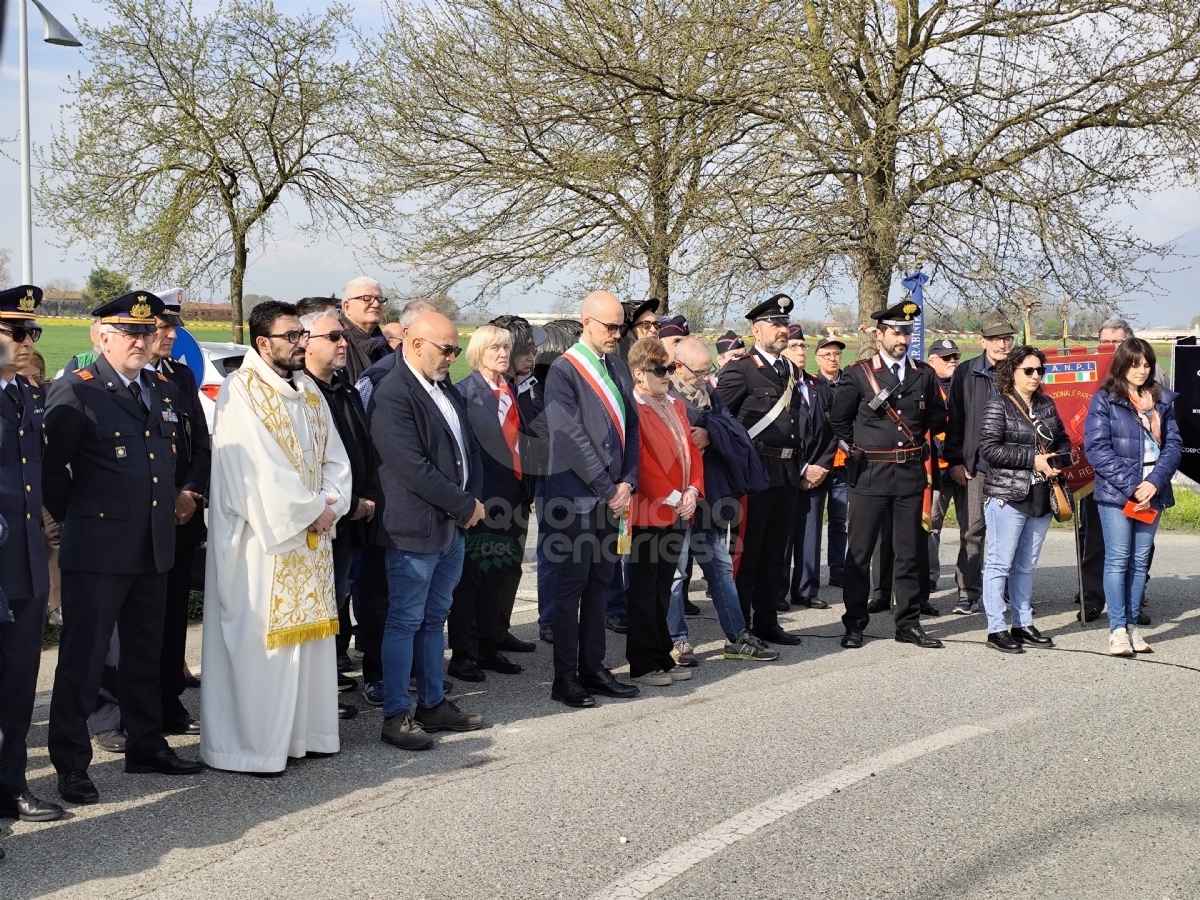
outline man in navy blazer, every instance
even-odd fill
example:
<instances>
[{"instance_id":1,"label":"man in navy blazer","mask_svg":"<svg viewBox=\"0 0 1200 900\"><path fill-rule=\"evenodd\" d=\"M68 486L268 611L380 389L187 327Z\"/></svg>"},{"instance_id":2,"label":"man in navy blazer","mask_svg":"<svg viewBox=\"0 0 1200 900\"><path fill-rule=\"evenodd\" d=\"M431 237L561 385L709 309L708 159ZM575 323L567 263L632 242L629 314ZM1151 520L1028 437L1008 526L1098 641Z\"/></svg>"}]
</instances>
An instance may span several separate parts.
<instances>
[{"instance_id":1,"label":"man in navy blazer","mask_svg":"<svg viewBox=\"0 0 1200 900\"><path fill-rule=\"evenodd\" d=\"M554 602L554 678L551 697L574 707L595 706L593 692L615 697L634 697L639 689L617 681L604 665L605 645L604 619L608 589L617 560L618 518L626 509L637 483L638 451L638 422L629 369L614 353L623 329L624 311L614 295L598 290L586 296L582 308L583 331L578 344L553 363L547 375L544 395L549 437L549 460L544 490L547 557L561 563Z\"/></svg>"},{"instance_id":2,"label":"man in navy blazer","mask_svg":"<svg viewBox=\"0 0 1200 900\"><path fill-rule=\"evenodd\" d=\"M381 522L376 541L385 548L389 601L382 646L384 694L382 740L404 749L419 750L432 746L431 731L469 731L481 727L482 717L464 713L443 695L444 628L464 560L464 531L483 519L483 464L462 399L447 378L451 364L460 352L455 324L438 312L425 312L414 319L404 337L403 356L374 389L370 433L380 458L379 477L381 496L375 517ZM417 707L414 714L408 688L414 670L417 682Z\"/></svg>"}]
</instances>

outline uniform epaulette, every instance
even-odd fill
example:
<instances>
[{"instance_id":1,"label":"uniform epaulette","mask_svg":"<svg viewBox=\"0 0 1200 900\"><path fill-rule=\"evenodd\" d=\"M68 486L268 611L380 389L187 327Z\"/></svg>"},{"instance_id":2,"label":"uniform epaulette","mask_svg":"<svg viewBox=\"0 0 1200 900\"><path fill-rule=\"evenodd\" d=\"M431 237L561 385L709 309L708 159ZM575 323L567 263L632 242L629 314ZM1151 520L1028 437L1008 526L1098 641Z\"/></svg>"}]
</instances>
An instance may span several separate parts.
<instances>
[{"instance_id":1,"label":"uniform epaulette","mask_svg":"<svg viewBox=\"0 0 1200 900\"><path fill-rule=\"evenodd\" d=\"M85 369L76 369L72 374L79 376L81 380L88 381L86 380L91 380L95 377L93 373Z\"/></svg>"}]
</instances>

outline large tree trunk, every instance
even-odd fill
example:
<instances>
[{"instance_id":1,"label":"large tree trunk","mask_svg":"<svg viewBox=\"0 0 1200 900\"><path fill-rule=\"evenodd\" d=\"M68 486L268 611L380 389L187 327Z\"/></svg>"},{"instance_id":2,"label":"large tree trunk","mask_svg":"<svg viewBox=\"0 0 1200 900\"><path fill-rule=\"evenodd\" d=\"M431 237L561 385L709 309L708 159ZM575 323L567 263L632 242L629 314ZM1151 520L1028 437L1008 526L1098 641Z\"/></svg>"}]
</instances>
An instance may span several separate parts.
<instances>
[{"instance_id":1,"label":"large tree trunk","mask_svg":"<svg viewBox=\"0 0 1200 900\"><path fill-rule=\"evenodd\" d=\"M888 209L886 204L874 205L865 239L857 250L858 290L859 344L857 350L858 359L875 353L874 332L866 330L876 325L870 314L887 308L890 283L898 262L896 223L900 215Z\"/></svg>"},{"instance_id":2,"label":"large tree trunk","mask_svg":"<svg viewBox=\"0 0 1200 900\"><path fill-rule=\"evenodd\" d=\"M235 230L233 237L234 260L230 275L230 292L232 336L234 343L244 344L243 319L243 290L245 273L247 268L248 252L245 233Z\"/></svg>"}]
</instances>

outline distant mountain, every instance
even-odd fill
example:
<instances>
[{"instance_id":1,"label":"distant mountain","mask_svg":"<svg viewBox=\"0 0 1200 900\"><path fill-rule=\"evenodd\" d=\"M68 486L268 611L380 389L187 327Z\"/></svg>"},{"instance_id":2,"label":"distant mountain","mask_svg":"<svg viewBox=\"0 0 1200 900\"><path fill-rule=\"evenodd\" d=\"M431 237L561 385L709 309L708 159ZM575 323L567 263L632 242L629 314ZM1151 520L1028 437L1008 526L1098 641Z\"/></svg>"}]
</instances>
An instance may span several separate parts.
<instances>
[{"instance_id":1,"label":"distant mountain","mask_svg":"<svg viewBox=\"0 0 1200 900\"><path fill-rule=\"evenodd\" d=\"M1172 242L1176 252L1170 256L1144 258L1143 263L1158 271L1154 278L1158 286L1158 296L1143 291L1129 294L1121 306L1126 315L1139 326L1186 326L1194 316L1200 314L1200 227L1181 234Z\"/></svg>"}]
</instances>

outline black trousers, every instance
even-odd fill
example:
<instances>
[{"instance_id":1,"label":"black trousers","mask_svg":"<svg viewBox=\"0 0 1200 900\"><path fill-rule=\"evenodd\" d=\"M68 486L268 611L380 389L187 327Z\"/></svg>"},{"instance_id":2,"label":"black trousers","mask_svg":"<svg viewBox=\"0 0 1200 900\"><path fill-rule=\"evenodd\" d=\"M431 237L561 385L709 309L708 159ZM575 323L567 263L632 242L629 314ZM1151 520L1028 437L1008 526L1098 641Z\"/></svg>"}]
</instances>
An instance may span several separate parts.
<instances>
[{"instance_id":1,"label":"black trousers","mask_svg":"<svg viewBox=\"0 0 1200 900\"><path fill-rule=\"evenodd\" d=\"M629 586L627 591L628 617L629 622L626 651L631 677L636 677L658 670L666 671L674 667L675 663L671 655L673 643L667 624L672 585L681 553L686 552L684 541L686 530L679 525L667 527L638 526L633 528Z\"/></svg>"},{"instance_id":2,"label":"black trousers","mask_svg":"<svg viewBox=\"0 0 1200 900\"><path fill-rule=\"evenodd\" d=\"M387 574L385 561L386 553L384 548L369 544L362 552L360 579L355 588L359 593L358 645L363 650L362 667L363 681L368 684L382 681L383 675L381 652L383 629L388 615L389 599Z\"/></svg>"},{"instance_id":3,"label":"black trousers","mask_svg":"<svg viewBox=\"0 0 1200 900\"><path fill-rule=\"evenodd\" d=\"M739 600L745 621L755 629L770 629L778 626L776 602L780 594L780 585L784 583L785 553L789 536L792 532L799 491L796 487L783 486L770 488L748 498L745 519L739 526L740 556L735 578Z\"/></svg>"},{"instance_id":4,"label":"black trousers","mask_svg":"<svg viewBox=\"0 0 1200 900\"><path fill-rule=\"evenodd\" d=\"M498 636L498 617L500 600L504 583L502 579L481 577L476 566L469 561L464 566L463 574L453 593L452 603L447 622L448 632L448 642L455 659L486 659L495 655ZM476 646L472 646L472 628L477 636Z\"/></svg>"},{"instance_id":5,"label":"black trousers","mask_svg":"<svg viewBox=\"0 0 1200 900\"><path fill-rule=\"evenodd\" d=\"M859 494L851 490L849 500L847 557L843 578L843 597L846 611L841 620L847 630L864 631L869 621L867 607L870 585L871 558L885 521L891 519L893 552L892 583L896 603L894 617L897 629L919 624L920 603L928 597L928 539L921 522L923 498L921 493L900 497Z\"/></svg>"},{"instance_id":6,"label":"black trousers","mask_svg":"<svg viewBox=\"0 0 1200 900\"><path fill-rule=\"evenodd\" d=\"M87 769L93 755L86 721L96 705L105 658L115 623L122 647L117 684L122 720L127 735L126 759L140 761L168 747L161 733L162 700L159 680L168 573L110 574L88 573L63 569L62 574L63 626L50 710L48 747L51 760L58 773Z\"/></svg>"},{"instance_id":7,"label":"black trousers","mask_svg":"<svg viewBox=\"0 0 1200 900\"><path fill-rule=\"evenodd\" d=\"M890 607L893 599L894 540L892 519L886 516L882 522L880 533L877 539L872 557L872 583L871 598Z\"/></svg>"},{"instance_id":8,"label":"black trousers","mask_svg":"<svg viewBox=\"0 0 1200 900\"><path fill-rule=\"evenodd\" d=\"M47 594L39 597L23 599L7 598L14 621L0 626L0 731L3 735L3 745L0 749L0 793L8 797L27 790L26 774L27 760L26 740L30 726L35 698L47 604Z\"/></svg>"},{"instance_id":9,"label":"black trousers","mask_svg":"<svg viewBox=\"0 0 1200 900\"><path fill-rule=\"evenodd\" d=\"M562 500L549 499L547 503L544 519L549 532L544 548L548 560L559 564L553 616L554 641L553 646L555 678L594 675L603 668L606 649L604 620L609 589L618 560L616 523L607 505L599 500L593 509L581 514L563 506Z\"/></svg>"},{"instance_id":10,"label":"black trousers","mask_svg":"<svg viewBox=\"0 0 1200 900\"><path fill-rule=\"evenodd\" d=\"M198 509L190 521L183 525L176 526L175 558L172 568L167 575L166 596L160 665L160 690L163 722L174 721L189 713L179 698L185 689L183 670L184 666L188 623L188 607L192 582L192 568L195 551L204 536L203 511Z\"/></svg>"},{"instance_id":11,"label":"black trousers","mask_svg":"<svg viewBox=\"0 0 1200 900\"><path fill-rule=\"evenodd\" d=\"M511 617L523 572L521 565L516 565L506 576L501 586L498 607L498 637L502 637L508 634L511 627ZM525 504L521 518L522 523L519 528L517 538L520 557L523 561L528 535L530 518L532 514L532 506Z\"/></svg>"}]
</instances>

